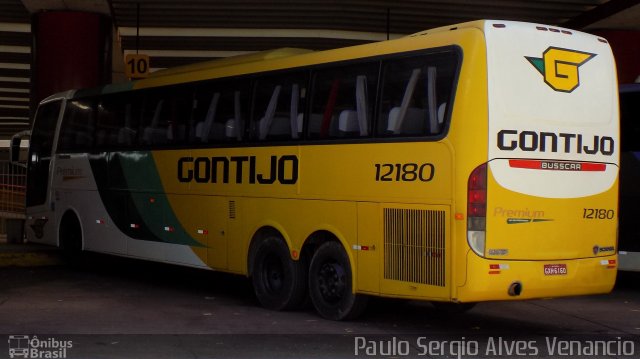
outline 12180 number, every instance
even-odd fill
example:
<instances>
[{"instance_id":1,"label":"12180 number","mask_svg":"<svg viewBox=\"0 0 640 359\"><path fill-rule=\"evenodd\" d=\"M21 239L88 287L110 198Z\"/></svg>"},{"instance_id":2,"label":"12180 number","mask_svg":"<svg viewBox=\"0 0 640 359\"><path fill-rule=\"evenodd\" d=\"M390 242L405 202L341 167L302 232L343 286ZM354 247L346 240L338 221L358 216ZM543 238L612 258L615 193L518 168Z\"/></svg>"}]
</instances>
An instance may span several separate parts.
<instances>
[{"instance_id":1,"label":"12180 number","mask_svg":"<svg viewBox=\"0 0 640 359\"><path fill-rule=\"evenodd\" d=\"M384 182L388 181L409 182L417 181L428 182L432 180L435 174L435 166L430 163L424 163L420 164L412 163L396 163L394 164L385 163L381 164L375 164L376 172L375 180Z\"/></svg>"}]
</instances>

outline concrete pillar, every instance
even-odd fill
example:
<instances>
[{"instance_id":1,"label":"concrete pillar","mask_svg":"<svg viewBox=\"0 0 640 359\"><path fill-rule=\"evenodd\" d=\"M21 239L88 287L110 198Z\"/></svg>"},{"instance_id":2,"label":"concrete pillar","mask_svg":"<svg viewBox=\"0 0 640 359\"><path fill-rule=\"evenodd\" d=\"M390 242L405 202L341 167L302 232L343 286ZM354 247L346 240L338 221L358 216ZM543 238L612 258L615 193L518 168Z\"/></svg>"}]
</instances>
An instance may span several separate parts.
<instances>
[{"instance_id":1,"label":"concrete pillar","mask_svg":"<svg viewBox=\"0 0 640 359\"><path fill-rule=\"evenodd\" d=\"M110 18L100 14L74 11L46 11L33 14L32 19L32 31L34 39L33 51L32 82L32 100L36 104L44 98L54 93L71 89L92 87L110 83L111 76L112 26Z\"/></svg>"}]
</instances>

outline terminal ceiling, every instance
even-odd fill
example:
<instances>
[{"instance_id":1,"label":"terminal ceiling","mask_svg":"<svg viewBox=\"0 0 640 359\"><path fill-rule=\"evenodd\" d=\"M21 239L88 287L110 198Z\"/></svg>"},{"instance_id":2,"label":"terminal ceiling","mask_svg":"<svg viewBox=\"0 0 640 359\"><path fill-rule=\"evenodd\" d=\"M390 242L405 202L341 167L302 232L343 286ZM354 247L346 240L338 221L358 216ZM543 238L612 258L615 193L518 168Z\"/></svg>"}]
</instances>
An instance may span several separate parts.
<instances>
[{"instance_id":1,"label":"terminal ceiling","mask_svg":"<svg viewBox=\"0 0 640 359\"><path fill-rule=\"evenodd\" d=\"M211 59L283 47L295 47L319 50L346 46L398 37L435 27L486 18L536 22L588 31L598 29L621 29L640 30L640 0L405 0L401 1L381 0L204 0L188 1L162 0L0 0L0 139L27 127L30 119L31 43L30 13L49 10L68 10L98 12L110 16L121 40L122 49L125 53L139 51L150 55L152 69L164 68ZM136 42L137 23L140 36Z\"/></svg>"}]
</instances>

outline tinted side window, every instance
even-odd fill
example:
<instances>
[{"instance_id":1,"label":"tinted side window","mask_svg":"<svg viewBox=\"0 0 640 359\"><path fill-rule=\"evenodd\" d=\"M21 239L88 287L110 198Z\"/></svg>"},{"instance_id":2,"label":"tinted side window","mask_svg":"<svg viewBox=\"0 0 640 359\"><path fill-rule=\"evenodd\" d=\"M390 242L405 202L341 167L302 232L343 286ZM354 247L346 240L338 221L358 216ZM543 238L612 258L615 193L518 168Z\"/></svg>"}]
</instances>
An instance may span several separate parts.
<instances>
[{"instance_id":1,"label":"tinted side window","mask_svg":"<svg viewBox=\"0 0 640 359\"><path fill-rule=\"evenodd\" d=\"M245 115L243 111L249 103L249 81L239 79L235 81L204 83L198 86L193 103L193 113L189 128L189 142L194 144L203 143L223 143L240 141L243 137Z\"/></svg>"},{"instance_id":2,"label":"tinted side window","mask_svg":"<svg viewBox=\"0 0 640 359\"><path fill-rule=\"evenodd\" d=\"M292 74L279 75L261 78L256 83L253 107L253 116L251 124L251 138L259 140L283 140L300 138L303 130L304 122L304 108L306 96L307 73L297 73Z\"/></svg>"},{"instance_id":3,"label":"tinted side window","mask_svg":"<svg viewBox=\"0 0 640 359\"><path fill-rule=\"evenodd\" d=\"M191 117L192 106L193 102L193 92L190 87L181 86L164 89L148 91L145 97L142 113L140 141L142 145L161 146L185 143L189 133L187 127Z\"/></svg>"},{"instance_id":4,"label":"tinted side window","mask_svg":"<svg viewBox=\"0 0 640 359\"><path fill-rule=\"evenodd\" d=\"M454 84L455 72L457 68L457 56L453 51L440 54L424 55L392 60L383 62L383 74L382 93L377 132L378 136L416 136L437 135L441 133L445 127L445 120L451 106L450 99Z\"/></svg>"},{"instance_id":5,"label":"tinted side window","mask_svg":"<svg viewBox=\"0 0 640 359\"><path fill-rule=\"evenodd\" d=\"M316 71L313 80L313 95L307 130L309 138L352 137L368 137L371 133L371 126L373 118L379 62L368 63L345 66Z\"/></svg>"},{"instance_id":6,"label":"tinted side window","mask_svg":"<svg viewBox=\"0 0 640 359\"><path fill-rule=\"evenodd\" d=\"M139 134L139 123L140 111L139 96L135 93L124 93L107 95L101 98L96 106L97 126L95 140L97 149L108 150L112 148L127 148L136 145Z\"/></svg>"},{"instance_id":7,"label":"tinted side window","mask_svg":"<svg viewBox=\"0 0 640 359\"><path fill-rule=\"evenodd\" d=\"M58 148L58 152L73 151L84 151L89 150L94 146L95 138L95 117L93 101L85 99L80 100L67 101L64 117L61 127Z\"/></svg>"}]
</instances>

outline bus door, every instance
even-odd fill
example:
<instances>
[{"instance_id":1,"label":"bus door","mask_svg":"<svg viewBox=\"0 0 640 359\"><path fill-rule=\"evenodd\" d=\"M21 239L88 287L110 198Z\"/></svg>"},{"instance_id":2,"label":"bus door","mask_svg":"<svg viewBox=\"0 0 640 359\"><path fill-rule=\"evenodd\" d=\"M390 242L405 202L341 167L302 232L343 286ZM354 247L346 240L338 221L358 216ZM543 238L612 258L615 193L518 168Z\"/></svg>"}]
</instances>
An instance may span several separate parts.
<instances>
[{"instance_id":1,"label":"bus door","mask_svg":"<svg viewBox=\"0 0 640 359\"><path fill-rule=\"evenodd\" d=\"M56 245L56 224L54 203L51 194L51 164L55 131L63 105L62 100L56 100L39 105L35 118L31 136L28 163L26 194L26 233L28 241Z\"/></svg>"}]
</instances>

